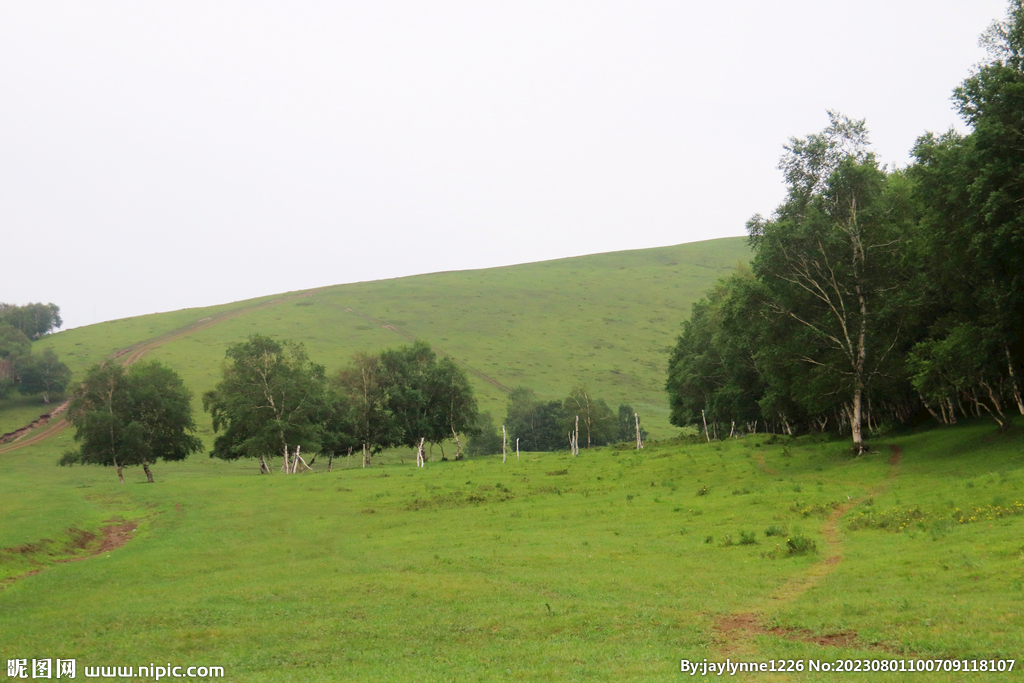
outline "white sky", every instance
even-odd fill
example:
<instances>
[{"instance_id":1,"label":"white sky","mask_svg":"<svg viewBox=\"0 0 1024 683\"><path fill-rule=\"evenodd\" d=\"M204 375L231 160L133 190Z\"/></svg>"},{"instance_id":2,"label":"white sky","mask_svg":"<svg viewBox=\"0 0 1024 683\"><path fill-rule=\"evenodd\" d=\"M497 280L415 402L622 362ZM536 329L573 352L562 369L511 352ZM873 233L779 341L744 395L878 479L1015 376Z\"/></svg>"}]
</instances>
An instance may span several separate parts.
<instances>
[{"instance_id":1,"label":"white sky","mask_svg":"<svg viewBox=\"0 0 1024 683\"><path fill-rule=\"evenodd\" d=\"M917 135L959 125L949 94L982 56L976 38L1006 7L1004 0L738 0L714 5L689 1L341 2L60 2L0 0L0 302L57 302L68 327L141 314L219 303L303 288L435 271L475 268L740 235L752 213L770 213L784 196L777 162L787 138L816 132L827 124L826 108L866 120L881 159L904 164Z\"/></svg>"}]
</instances>

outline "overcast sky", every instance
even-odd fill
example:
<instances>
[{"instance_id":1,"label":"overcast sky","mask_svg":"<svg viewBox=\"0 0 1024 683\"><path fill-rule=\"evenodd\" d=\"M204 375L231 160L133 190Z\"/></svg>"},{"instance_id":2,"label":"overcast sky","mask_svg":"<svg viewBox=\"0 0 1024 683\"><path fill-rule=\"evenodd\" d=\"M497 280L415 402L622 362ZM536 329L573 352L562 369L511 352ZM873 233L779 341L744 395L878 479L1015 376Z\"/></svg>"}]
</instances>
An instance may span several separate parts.
<instances>
[{"instance_id":1,"label":"overcast sky","mask_svg":"<svg viewBox=\"0 0 1024 683\"><path fill-rule=\"evenodd\" d=\"M784 196L777 162L787 138L817 132L827 124L827 108L866 120L877 152L884 161L904 164L918 135L960 126L949 94L983 55L976 38L1006 7L1004 0L739 0L715 4L689 1L341 2L21 2L1 0L0 16L0 302L56 302L68 327L141 314L227 302L290 290L427 272L476 268L741 235L752 213L770 214Z\"/></svg>"}]
</instances>

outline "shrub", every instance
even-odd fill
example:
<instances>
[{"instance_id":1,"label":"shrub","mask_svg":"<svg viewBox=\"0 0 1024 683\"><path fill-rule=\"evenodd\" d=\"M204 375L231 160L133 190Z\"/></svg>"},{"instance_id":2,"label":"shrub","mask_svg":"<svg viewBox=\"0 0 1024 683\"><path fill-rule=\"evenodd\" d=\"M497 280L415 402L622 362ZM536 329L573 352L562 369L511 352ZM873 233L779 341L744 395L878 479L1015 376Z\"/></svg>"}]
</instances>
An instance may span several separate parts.
<instances>
[{"instance_id":1,"label":"shrub","mask_svg":"<svg viewBox=\"0 0 1024 683\"><path fill-rule=\"evenodd\" d=\"M796 535L787 539L787 553L790 557L799 555L812 554L817 552L816 543L812 540L800 535Z\"/></svg>"}]
</instances>

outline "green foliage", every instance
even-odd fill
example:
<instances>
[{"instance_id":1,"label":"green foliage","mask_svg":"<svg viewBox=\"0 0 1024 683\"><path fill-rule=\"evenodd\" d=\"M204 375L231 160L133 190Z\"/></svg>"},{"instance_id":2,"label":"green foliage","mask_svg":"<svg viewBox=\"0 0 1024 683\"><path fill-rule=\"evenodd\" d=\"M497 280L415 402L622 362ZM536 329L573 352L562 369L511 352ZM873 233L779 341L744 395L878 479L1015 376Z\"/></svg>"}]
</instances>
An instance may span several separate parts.
<instances>
[{"instance_id":1,"label":"green foliage","mask_svg":"<svg viewBox=\"0 0 1024 683\"><path fill-rule=\"evenodd\" d=\"M149 474L148 464L158 460L179 461L202 448L202 442L190 433L195 431L191 405L191 394L175 372L156 361L136 363L127 371L119 364L108 362L93 367L73 396L67 413L76 429L75 441L80 443L78 450L66 452L60 464L97 464L116 467L120 476L122 467L141 464Z\"/></svg>"},{"instance_id":2,"label":"green foliage","mask_svg":"<svg viewBox=\"0 0 1024 683\"><path fill-rule=\"evenodd\" d=\"M810 554L815 554L817 551L817 546L815 541L802 535L794 535L786 540L787 555L792 556L796 556Z\"/></svg>"},{"instance_id":3,"label":"green foliage","mask_svg":"<svg viewBox=\"0 0 1024 683\"><path fill-rule=\"evenodd\" d=\"M357 353L349 366L343 369L332 382L333 407L329 413L328 432L334 435L331 440L337 442L351 434L356 445L362 446L368 454L376 454L388 447L402 442L401 426L393 413L389 410L387 389L381 380L378 357Z\"/></svg>"},{"instance_id":4,"label":"green foliage","mask_svg":"<svg viewBox=\"0 0 1024 683\"><path fill-rule=\"evenodd\" d=\"M382 351L378 356L359 354L332 382L332 406L326 427L333 448L357 445L365 446L366 453L376 453L393 446L417 447L422 438L433 445L461 435L473 436L477 430L478 412L476 399L466 373L450 358L437 356L428 343L418 340L411 345Z\"/></svg>"},{"instance_id":5,"label":"green foliage","mask_svg":"<svg viewBox=\"0 0 1024 683\"><path fill-rule=\"evenodd\" d=\"M31 349L31 341L27 335L21 330L9 324L0 322L0 360L18 357L29 353Z\"/></svg>"},{"instance_id":6,"label":"green foliage","mask_svg":"<svg viewBox=\"0 0 1024 683\"><path fill-rule=\"evenodd\" d=\"M585 386L576 386L562 404L562 409L565 420L563 430L567 432L575 427L575 418L579 416L580 443L582 447L588 448L605 445L616 441L619 431L619 426L616 417L603 399L592 396Z\"/></svg>"},{"instance_id":7,"label":"green foliage","mask_svg":"<svg viewBox=\"0 0 1024 683\"><path fill-rule=\"evenodd\" d=\"M214 432L224 430L216 439L211 456L227 460L242 458L265 458L284 453L299 446L308 451L317 451L320 445L321 427L326 411L326 378L324 368L309 359L302 344L278 341L259 334L250 336L248 341L232 345L227 350L222 379L215 389L203 394L203 408L212 414Z\"/></svg>"},{"instance_id":8,"label":"green foliage","mask_svg":"<svg viewBox=\"0 0 1024 683\"><path fill-rule=\"evenodd\" d=\"M0 323L4 323L18 329L27 337L31 339L37 339L61 327L62 323L59 313L59 307L52 303L46 304L34 303L21 306L5 303L0 303Z\"/></svg>"},{"instance_id":9,"label":"green foliage","mask_svg":"<svg viewBox=\"0 0 1024 683\"><path fill-rule=\"evenodd\" d=\"M476 433L469 437L465 452L467 456L482 456L500 454L502 449L502 437L495 425L493 418L489 412L479 413L476 425Z\"/></svg>"},{"instance_id":10,"label":"green foliage","mask_svg":"<svg viewBox=\"0 0 1024 683\"><path fill-rule=\"evenodd\" d=\"M401 434L395 445L416 446L422 437L431 443L443 442L458 433L472 433L477 419L477 405L466 374L449 358L444 357L439 360L429 344L420 339L411 345L383 351L378 358L377 378L386 397L384 404L396 422Z\"/></svg>"},{"instance_id":11,"label":"green foliage","mask_svg":"<svg viewBox=\"0 0 1024 683\"><path fill-rule=\"evenodd\" d=\"M810 517L812 516L824 518L840 507L840 502L834 500L824 503L802 503L796 502L790 508L790 510L804 517Z\"/></svg>"},{"instance_id":12,"label":"green foliage","mask_svg":"<svg viewBox=\"0 0 1024 683\"><path fill-rule=\"evenodd\" d=\"M71 381L72 373L66 364L58 360L56 353L50 348L46 348L41 355L26 355L17 357L14 361L14 369L18 379L18 389L20 393L28 395L42 394L43 403L49 403L50 394L62 393Z\"/></svg>"},{"instance_id":13,"label":"green foliage","mask_svg":"<svg viewBox=\"0 0 1024 683\"><path fill-rule=\"evenodd\" d=\"M983 39L990 55L953 95L971 133L924 134L914 149L915 163L905 171L882 168L869 150L866 124L829 111L830 124L819 133L790 140L780 164L788 186L787 198L768 219L756 214L747 225L754 252L751 276L740 273L718 283L693 310L671 355L666 383L673 425L709 427L709 435L721 435L724 426L764 424L769 430L791 434L815 430L851 433L857 453L865 451L863 430L911 422L924 409L944 424L985 412L1005 429L1011 409L1023 413L1024 303L1024 206L1019 199L1024 176L1018 148L1024 107L1024 0L1011 0L1006 19L993 24Z\"/></svg>"},{"instance_id":14,"label":"green foliage","mask_svg":"<svg viewBox=\"0 0 1024 683\"><path fill-rule=\"evenodd\" d=\"M509 393L505 424L510 443L514 445L518 437L521 451L548 451L563 450L568 447L568 431L561 403L557 401L541 402L531 388L519 387Z\"/></svg>"},{"instance_id":15,"label":"green foliage","mask_svg":"<svg viewBox=\"0 0 1024 683\"><path fill-rule=\"evenodd\" d=\"M628 412L630 425L627 439L632 441L636 438L633 414L629 406L620 406L618 418L612 411L604 399L592 395L585 386L574 387L568 397L561 402L540 400L531 388L519 387L510 392L506 412L506 428L512 445L518 437L521 450L532 451L553 451L566 449L569 445L569 434L575 430L578 421L580 448L588 448L606 445L619 440L624 431L625 417L624 410Z\"/></svg>"}]
</instances>

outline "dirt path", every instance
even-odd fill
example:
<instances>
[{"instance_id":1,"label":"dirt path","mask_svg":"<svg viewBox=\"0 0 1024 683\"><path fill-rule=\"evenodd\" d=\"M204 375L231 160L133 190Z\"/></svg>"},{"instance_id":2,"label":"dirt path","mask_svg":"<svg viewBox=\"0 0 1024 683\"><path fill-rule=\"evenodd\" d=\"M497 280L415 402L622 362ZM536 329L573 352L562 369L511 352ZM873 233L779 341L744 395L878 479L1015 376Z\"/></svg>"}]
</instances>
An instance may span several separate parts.
<instances>
[{"instance_id":1,"label":"dirt path","mask_svg":"<svg viewBox=\"0 0 1024 683\"><path fill-rule=\"evenodd\" d=\"M150 351L168 343L242 315L267 308L287 301L310 296L324 288L318 288L222 312L152 338L137 343L114 352L110 359L121 359L122 365L127 366L139 361ZM52 411L42 416L28 425L0 437L0 454L7 453L42 441L62 431L71 424L65 419L54 420L67 409L70 401L65 401Z\"/></svg>"},{"instance_id":2,"label":"dirt path","mask_svg":"<svg viewBox=\"0 0 1024 683\"><path fill-rule=\"evenodd\" d=\"M847 512L865 498L878 495L885 489L884 483L869 492L833 510L822 525L820 532L824 539L823 559L813 565L804 573L793 578L765 600L765 604L748 611L734 613L717 618L714 623L715 638L719 654L724 658L753 654L755 636L769 635L793 641L812 643L822 646L855 648L869 650L889 651L884 648L859 642L856 632L848 632L820 635L804 629L767 627L766 613L777 611L781 605L795 601L813 588L819 585L835 571L843 560L840 522ZM902 456L902 449L898 446L891 446L887 482L897 476ZM763 470L768 471L764 463L763 455L759 455L759 464Z\"/></svg>"},{"instance_id":3,"label":"dirt path","mask_svg":"<svg viewBox=\"0 0 1024 683\"><path fill-rule=\"evenodd\" d=\"M114 519L108 519L100 530L101 537L98 543L86 554L55 560L52 564L61 564L80 561L120 548L130 540L138 525L137 521ZM11 548L0 549L0 553L27 555L33 564L44 564L32 559L31 555L35 552L45 553L48 546L53 542L45 539L37 543ZM72 537L70 547L82 549L92 546L98 535L88 531L70 529ZM19 580L39 574L51 565L45 565L14 577L10 577L0 581L0 589L4 589Z\"/></svg>"}]
</instances>

